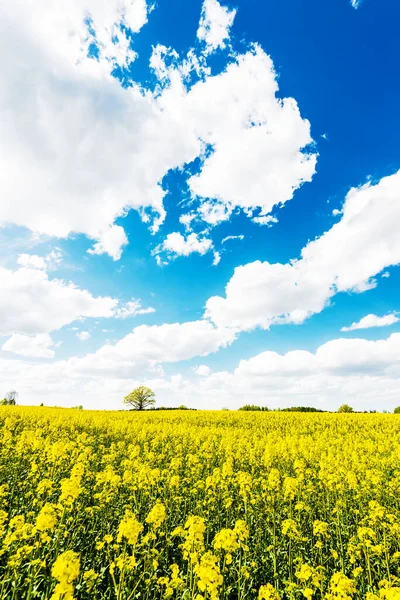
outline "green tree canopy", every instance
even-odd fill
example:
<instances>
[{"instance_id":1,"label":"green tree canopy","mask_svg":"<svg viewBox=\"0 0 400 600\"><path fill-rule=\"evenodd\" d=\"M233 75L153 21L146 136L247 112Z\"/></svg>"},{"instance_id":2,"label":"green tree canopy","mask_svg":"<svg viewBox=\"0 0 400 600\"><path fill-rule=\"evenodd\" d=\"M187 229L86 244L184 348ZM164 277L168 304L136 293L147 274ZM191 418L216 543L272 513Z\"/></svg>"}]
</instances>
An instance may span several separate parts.
<instances>
[{"instance_id":1,"label":"green tree canopy","mask_svg":"<svg viewBox=\"0 0 400 600\"><path fill-rule=\"evenodd\" d=\"M264 407L256 405L245 405L237 410L242 411L267 411L270 410L266 407Z\"/></svg>"},{"instance_id":2,"label":"green tree canopy","mask_svg":"<svg viewBox=\"0 0 400 600\"><path fill-rule=\"evenodd\" d=\"M393 414L400 414L400 406L399 406L395 408L393 412L395 413Z\"/></svg>"},{"instance_id":3,"label":"green tree canopy","mask_svg":"<svg viewBox=\"0 0 400 600\"><path fill-rule=\"evenodd\" d=\"M354 411L352 407L347 404L344 404L340 406L338 410L338 413L353 413Z\"/></svg>"},{"instance_id":4,"label":"green tree canopy","mask_svg":"<svg viewBox=\"0 0 400 600\"><path fill-rule=\"evenodd\" d=\"M135 410L144 410L149 407L155 405L155 393L149 388L144 386L140 386L135 388L131 393L124 397L124 403L130 407Z\"/></svg>"},{"instance_id":5,"label":"green tree canopy","mask_svg":"<svg viewBox=\"0 0 400 600\"><path fill-rule=\"evenodd\" d=\"M5 398L0 401L0 405L16 405L16 400L18 396L18 391L17 393L14 389L6 394Z\"/></svg>"}]
</instances>

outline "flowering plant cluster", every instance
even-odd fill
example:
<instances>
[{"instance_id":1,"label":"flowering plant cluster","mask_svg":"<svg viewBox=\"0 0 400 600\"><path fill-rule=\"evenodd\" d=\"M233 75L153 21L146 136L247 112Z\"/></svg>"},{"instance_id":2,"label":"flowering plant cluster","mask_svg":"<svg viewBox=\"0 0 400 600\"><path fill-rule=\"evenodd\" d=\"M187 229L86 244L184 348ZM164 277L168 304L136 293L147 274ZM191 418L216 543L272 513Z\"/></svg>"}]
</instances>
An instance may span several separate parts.
<instances>
[{"instance_id":1,"label":"flowering plant cluster","mask_svg":"<svg viewBox=\"0 0 400 600\"><path fill-rule=\"evenodd\" d=\"M400 421L396 415L362 414L321 414L163 411L112 413L21 407L0 407L0 598L54 600L132 600L136 599L225 600L400 600Z\"/></svg>"}]
</instances>

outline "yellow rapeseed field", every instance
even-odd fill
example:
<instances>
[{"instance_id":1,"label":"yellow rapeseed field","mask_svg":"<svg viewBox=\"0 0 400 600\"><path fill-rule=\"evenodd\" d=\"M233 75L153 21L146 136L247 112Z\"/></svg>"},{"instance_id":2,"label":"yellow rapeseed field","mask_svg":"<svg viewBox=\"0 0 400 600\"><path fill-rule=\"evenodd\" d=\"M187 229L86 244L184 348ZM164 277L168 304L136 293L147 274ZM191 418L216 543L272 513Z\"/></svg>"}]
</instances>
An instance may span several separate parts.
<instances>
[{"instance_id":1,"label":"yellow rapeseed field","mask_svg":"<svg viewBox=\"0 0 400 600\"><path fill-rule=\"evenodd\" d=\"M132 599L238 600L290 598L400 600L400 415L208 412L93 412L47 408L1 407L0 412L1 438L0 467L0 598L15 600Z\"/></svg>"}]
</instances>

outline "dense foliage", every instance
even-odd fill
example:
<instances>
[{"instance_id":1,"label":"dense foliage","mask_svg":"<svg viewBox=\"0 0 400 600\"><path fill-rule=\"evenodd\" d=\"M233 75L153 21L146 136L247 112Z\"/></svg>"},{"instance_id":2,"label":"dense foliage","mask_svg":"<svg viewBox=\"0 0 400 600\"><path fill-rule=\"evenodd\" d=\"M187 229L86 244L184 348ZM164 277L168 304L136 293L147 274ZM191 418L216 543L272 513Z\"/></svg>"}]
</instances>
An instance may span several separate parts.
<instances>
[{"instance_id":1,"label":"dense foliage","mask_svg":"<svg viewBox=\"0 0 400 600\"><path fill-rule=\"evenodd\" d=\"M0 412L1 439L0 464L0 598L53 600L90 599L146 600L162 598L240 600L289 598L398 600L400 596L400 420L395 415L327 414L163 411L107 413L45 408L1 407Z\"/></svg>"}]
</instances>

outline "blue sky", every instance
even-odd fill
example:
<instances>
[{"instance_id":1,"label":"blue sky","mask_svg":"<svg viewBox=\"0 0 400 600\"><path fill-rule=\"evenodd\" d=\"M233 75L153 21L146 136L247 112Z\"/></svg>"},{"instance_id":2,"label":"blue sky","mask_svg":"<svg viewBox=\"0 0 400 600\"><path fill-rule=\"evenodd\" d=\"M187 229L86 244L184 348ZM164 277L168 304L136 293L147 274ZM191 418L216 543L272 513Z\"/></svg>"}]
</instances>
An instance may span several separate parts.
<instances>
[{"instance_id":1,"label":"blue sky","mask_svg":"<svg viewBox=\"0 0 400 600\"><path fill-rule=\"evenodd\" d=\"M400 315L398 306L400 241L397 231L400 216L398 39L399 5L393 0L353 2L346 0L269 1L201 2L127 0L102 7L93 0L74 0L68 7L47 9L45 0L39 0L34 14L26 1L2 8L1 109L7 117L0 127L2 174L0 178L0 265L3 283L0 371L3 389L18 388L22 404L83 405L89 408L120 408L123 395L142 382L154 388L159 404L235 408L248 401L277 407L304 404L334 409L345 400L360 409L391 409L397 405L400 370Z\"/></svg>"}]
</instances>

